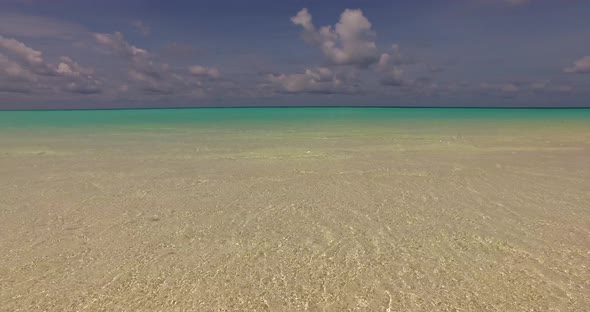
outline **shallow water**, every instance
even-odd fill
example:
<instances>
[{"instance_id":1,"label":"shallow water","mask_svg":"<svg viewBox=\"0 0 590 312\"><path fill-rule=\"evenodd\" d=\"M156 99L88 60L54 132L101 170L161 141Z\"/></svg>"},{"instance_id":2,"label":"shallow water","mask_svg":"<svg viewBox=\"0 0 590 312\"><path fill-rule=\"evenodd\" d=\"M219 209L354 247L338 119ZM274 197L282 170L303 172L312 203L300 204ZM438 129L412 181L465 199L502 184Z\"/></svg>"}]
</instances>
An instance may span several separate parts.
<instances>
[{"instance_id":1,"label":"shallow water","mask_svg":"<svg viewBox=\"0 0 590 312\"><path fill-rule=\"evenodd\" d=\"M391 311L588 311L590 303L590 110L294 109L224 109L58 112L0 112L0 310L152 310Z\"/></svg>"}]
</instances>

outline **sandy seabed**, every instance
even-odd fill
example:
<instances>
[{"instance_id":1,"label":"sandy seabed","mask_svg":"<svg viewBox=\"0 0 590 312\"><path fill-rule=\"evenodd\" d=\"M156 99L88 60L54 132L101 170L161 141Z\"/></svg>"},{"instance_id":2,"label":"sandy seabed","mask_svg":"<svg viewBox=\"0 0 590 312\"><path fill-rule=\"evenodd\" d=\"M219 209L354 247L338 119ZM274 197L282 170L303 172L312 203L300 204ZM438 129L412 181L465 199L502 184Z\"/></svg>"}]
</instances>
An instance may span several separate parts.
<instances>
[{"instance_id":1,"label":"sandy seabed","mask_svg":"<svg viewBox=\"0 0 590 312\"><path fill-rule=\"evenodd\" d=\"M590 124L561 128L541 125L512 127L475 125L438 128L434 125L426 129L311 129L221 131L214 129L11 131L0 135L0 311L492 311L590 311Z\"/></svg>"}]
</instances>

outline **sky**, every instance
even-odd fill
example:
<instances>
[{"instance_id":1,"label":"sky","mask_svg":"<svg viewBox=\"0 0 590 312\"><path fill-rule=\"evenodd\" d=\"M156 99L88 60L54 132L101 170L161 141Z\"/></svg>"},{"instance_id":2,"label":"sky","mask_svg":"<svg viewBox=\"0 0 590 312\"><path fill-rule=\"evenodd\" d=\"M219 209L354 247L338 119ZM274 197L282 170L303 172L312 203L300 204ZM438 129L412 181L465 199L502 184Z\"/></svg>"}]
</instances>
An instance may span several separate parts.
<instances>
[{"instance_id":1,"label":"sky","mask_svg":"<svg viewBox=\"0 0 590 312\"><path fill-rule=\"evenodd\" d=\"M420 1L322 0L178 1L166 0L1 0L0 5L0 109L115 108L217 106L486 106L513 107L590 107L590 0L424 0Z\"/></svg>"}]
</instances>

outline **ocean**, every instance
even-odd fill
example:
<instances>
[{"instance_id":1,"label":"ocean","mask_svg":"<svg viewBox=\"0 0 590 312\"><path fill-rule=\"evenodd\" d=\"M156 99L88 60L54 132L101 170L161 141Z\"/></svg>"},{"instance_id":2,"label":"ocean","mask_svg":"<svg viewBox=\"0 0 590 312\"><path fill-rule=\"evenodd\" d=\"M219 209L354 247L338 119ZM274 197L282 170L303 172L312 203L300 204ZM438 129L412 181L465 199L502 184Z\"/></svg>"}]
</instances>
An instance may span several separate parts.
<instances>
[{"instance_id":1,"label":"ocean","mask_svg":"<svg viewBox=\"0 0 590 312\"><path fill-rule=\"evenodd\" d=\"M492 108L382 108L372 107L368 108L352 107L275 107L271 108L199 108L177 109L132 109L110 110L52 110L22 111L0 111L0 128L45 127L53 128L70 127L137 127L154 126L208 126L225 123L230 127L247 125L260 126L275 125L279 127L283 125L345 122L390 125L415 121L445 122L468 121L536 121L587 121L590 117L590 109L514 109Z\"/></svg>"}]
</instances>

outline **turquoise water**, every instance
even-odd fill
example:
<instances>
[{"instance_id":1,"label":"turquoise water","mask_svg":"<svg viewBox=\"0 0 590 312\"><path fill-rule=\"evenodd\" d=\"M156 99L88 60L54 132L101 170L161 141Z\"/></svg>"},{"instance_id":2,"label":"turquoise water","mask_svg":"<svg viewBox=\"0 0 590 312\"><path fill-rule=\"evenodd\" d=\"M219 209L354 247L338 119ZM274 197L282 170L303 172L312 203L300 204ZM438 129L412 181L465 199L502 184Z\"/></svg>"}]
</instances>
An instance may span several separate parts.
<instances>
[{"instance_id":1,"label":"turquoise water","mask_svg":"<svg viewBox=\"0 0 590 312\"><path fill-rule=\"evenodd\" d=\"M306 108L290 107L286 108L217 108L106 110L30 111L0 111L0 128L62 128L95 127L144 127L189 126L242 125L257 126L307 123L311 124L359 122L363 123L390 124L417 121L495 121L499 120L512 121L534 121L538 120L590 122L590 109L508 109L412 108Z\"/></svg>"}]
</instances>

